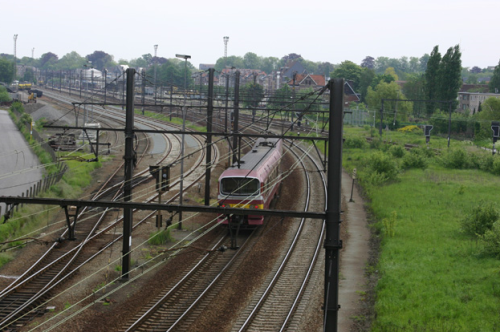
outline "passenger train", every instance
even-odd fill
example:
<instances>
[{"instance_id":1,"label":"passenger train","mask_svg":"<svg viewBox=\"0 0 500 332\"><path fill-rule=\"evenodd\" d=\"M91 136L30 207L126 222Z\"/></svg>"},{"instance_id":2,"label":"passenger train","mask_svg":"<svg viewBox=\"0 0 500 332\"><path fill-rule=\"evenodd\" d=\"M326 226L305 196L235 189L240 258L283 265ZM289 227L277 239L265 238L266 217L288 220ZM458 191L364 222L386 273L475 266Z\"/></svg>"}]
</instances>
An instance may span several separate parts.
<instances>
[{"instance_id":1,"label":"passenger train","mask_svg":"<svg viewBox=\"0 0 500 332\"><path fill-rule=\"evenodd\" d=\"M268 209L271 202L278 194L282 179L280 168L280 164L282 157L282 140L277 138L259 138L248 153L241 158L239 165L236 163L224 171L219 178L218 184L219 186L218 201L220 207L243 208L250 209L255 211L248 215L233 215L229 217L222 215L219 216L219 222L226 224L230 223L239 224L239 229L250 229L255 228L263 224L264 220L264 216L258 214L258 209Z\"/></svg>"}]
</instances>

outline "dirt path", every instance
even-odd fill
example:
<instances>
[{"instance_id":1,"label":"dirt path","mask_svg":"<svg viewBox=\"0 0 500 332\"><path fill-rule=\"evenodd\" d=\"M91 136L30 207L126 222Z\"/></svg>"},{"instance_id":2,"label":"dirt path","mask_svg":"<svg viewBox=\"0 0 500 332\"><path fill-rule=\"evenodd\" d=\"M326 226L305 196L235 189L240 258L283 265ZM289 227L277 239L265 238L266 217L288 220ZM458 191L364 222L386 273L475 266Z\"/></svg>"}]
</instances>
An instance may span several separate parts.
<instances>
[{"instance_id":1,"label":"dirt path","mask_svg":"<svg viewBox=\"0 0 500 332\"><path fill-rule=\"evenodd\" d=\"M367 217L364 208L364 202L359 193L356 187L354 187L353 196L353 202L350 202L352 183L352 178L345 172L342 173L342 192L343 198L347 204L348 210L343 219L347 226L348 241L344 241L345 248L342 254L340 277L339 302L341 306L338 317L338 331L342 332L355 331L359 331L359 325L364 320L361 316L363 311L365 294L368 289L367 280L365 270L369 257L369 249L370 233L367 223Z\"/></svg>"}]
</instances>

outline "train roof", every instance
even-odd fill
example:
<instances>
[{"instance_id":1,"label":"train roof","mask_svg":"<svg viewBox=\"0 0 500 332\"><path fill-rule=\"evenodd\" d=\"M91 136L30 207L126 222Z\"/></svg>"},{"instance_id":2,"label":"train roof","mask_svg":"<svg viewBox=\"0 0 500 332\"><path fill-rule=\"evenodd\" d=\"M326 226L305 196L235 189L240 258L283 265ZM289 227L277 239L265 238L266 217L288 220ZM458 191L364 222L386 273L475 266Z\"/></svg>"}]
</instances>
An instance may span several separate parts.
<instances>
[{"instance_id":1,"label":"train roof","mask_svg":"<svg viewBox=\"0 0 500 332\"><path fill-rule=\"evenodd\" d=\"M235 163L226 170L221 176L228 171L232 171L229 173L233 176L248 176L250 177L255 176L256 178L260 166L266 161L270 158L274 156L279 159L281 156L281 144L280 139L276 138L259 138L255 143L250 151L241 158L239 169L237 163ZM280 151L279 155L276 157L272 151Z\"/></svg>"}]
</instances>

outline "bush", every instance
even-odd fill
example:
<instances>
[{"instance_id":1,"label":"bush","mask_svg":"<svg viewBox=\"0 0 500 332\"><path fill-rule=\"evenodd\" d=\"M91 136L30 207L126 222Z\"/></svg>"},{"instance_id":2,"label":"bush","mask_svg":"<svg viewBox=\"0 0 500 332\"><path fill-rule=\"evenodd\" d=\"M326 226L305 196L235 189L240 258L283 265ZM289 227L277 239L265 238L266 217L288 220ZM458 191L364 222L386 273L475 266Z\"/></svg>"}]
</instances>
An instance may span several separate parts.
<instances>
[{"instance_id":1,"label":"bush","mask_svg":"<svg viewBox=\"0 0 500 332\"><path fill-rule=\"evenodd\" d=\"M393 156L397 158L401 158L405 156L406 152L405 148L403 146L397 145L392 145L389 149L389 151L392 155Z\"/></svg>"},{"instance_id":2,"label":"bush","mask_svg":"<svg viewBox=\"0 0 500 332\"><path fill-rule=\"evenodd\" d=\"M382 146L382 141L379 139L373 139L369 144L370 149L380 150Z\"/></svg>"},{"instance_id":3,"label":"bush","mask_svg":"<svg viewBox=\"0 0 500 332\"><path fill-rule=\"evenodd\" d=\"M482 240L483 246L483 254L500 258L500 222L496 221L492 226L491 230L487 230Z\"/></svg>"},{"instance_id":4,"label":"bush","mask_svg":"<svg viewBox=\"0 0 500 332\"><path fill-rule=\"evenodd\" d=\"M152 233L148 242L149 244L154 245L160 245L165 244L169 242L172 242L173 240L170 234L170 230L168 229L164 229L166 230L162 230Z\"/></svg>"},{"instance_id":5,"label":"bush","mask_svg":"<svg viewBox=\"0 0 500 332\"><path fill-rule=\"evenodd\" d=\"M415 150L415 152L411 152L405 155L403 158L401 166L404 169L410 169L414 168L419 169L426 169L428 166L428 162L426 156L425 157L422 153L416 152L419 150Z\"/></svg>"},{"instance_id":6,"label":"bush","mask_svg":"<svg viewBox=\"0 0 500 332\"><path fill-rule=\"evenodd\" d=\"M491 169L491 173L493 173L495 175L500 175L500 161L497 157L493 162Z\"/></svg>"},{"instance_id":7,"label":"bush","mask_svg":"<svg viewBox=\"0 0 500 332\"><path fill-rule=\"evenodd\" d=\"M469 155L464 149L460 148L455 148L446 152L440 160L444 167L452 169L465 169L469 168L471 164Z\"/></svg>"},{"instance_id":8,"label":"bush","mask_svg":"<svg viewBox=\"0 0 500 332\"><path fill-rule=\"evenodd\" d=\"M418 132L422 130L418 127L419 126L414 125L410 125L397 129L397 131L405 133L409 133Z\"/></svg>"},{"instance_id":9,"label":"bush","mask_svg":"<svg viewBox=\"0 0 500 332\"><path fill-rule=\"evenodd\" d=\"M369 158L368 163L369 172L373 177L373 173L378 174L377 178L380 182L381 179L392 180L396 178L399 171L396 162L388 155L382 152L376 152Z\"/></svg>"},{"instance_id":10,"label":"bush","mask_svg":"<svg viewBox=\"0 0 500 332\"><path fill-rule=\"evenodd\" d=\"M357 148L361 149L365 148L366 144L366 142L363 138L355 137L353 138L347 138L344 144L344 147L349 148Z\"/></svg>"},{"instance_id":11,"label":"bush","mask_svg":"<svg viewBox=\"0 0 500 332\"><path fill-rule=\"evenodd\" d=\"M485 203L484 201L480 201L478 205L472 208L470 212L465 215L461 222L461 228L463 232L469 235L474 236L483 236L488 231L492 229L494 223L498 220L500 215L498 211L494 207L493 203Z\"/></svg>"}]
</instances>

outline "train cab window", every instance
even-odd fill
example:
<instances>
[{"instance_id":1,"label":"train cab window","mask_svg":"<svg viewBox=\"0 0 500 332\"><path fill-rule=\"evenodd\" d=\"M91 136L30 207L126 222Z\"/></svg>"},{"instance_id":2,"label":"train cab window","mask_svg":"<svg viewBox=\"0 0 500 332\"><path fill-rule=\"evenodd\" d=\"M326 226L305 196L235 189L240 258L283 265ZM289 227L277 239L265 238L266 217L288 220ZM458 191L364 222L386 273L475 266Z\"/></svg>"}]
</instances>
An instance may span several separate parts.
<instances>
[{"instance_id":1,"label":"train cab window","mask_svg":"<svg viewBox=\"0 0 500 332\"><path fill-rule=\"evenodd\" d=\"M223 178L221 181L221 194L232 195L259 195L259 188L260 184L257 179L241 178Z\"/></svg>"}]
</instances>

